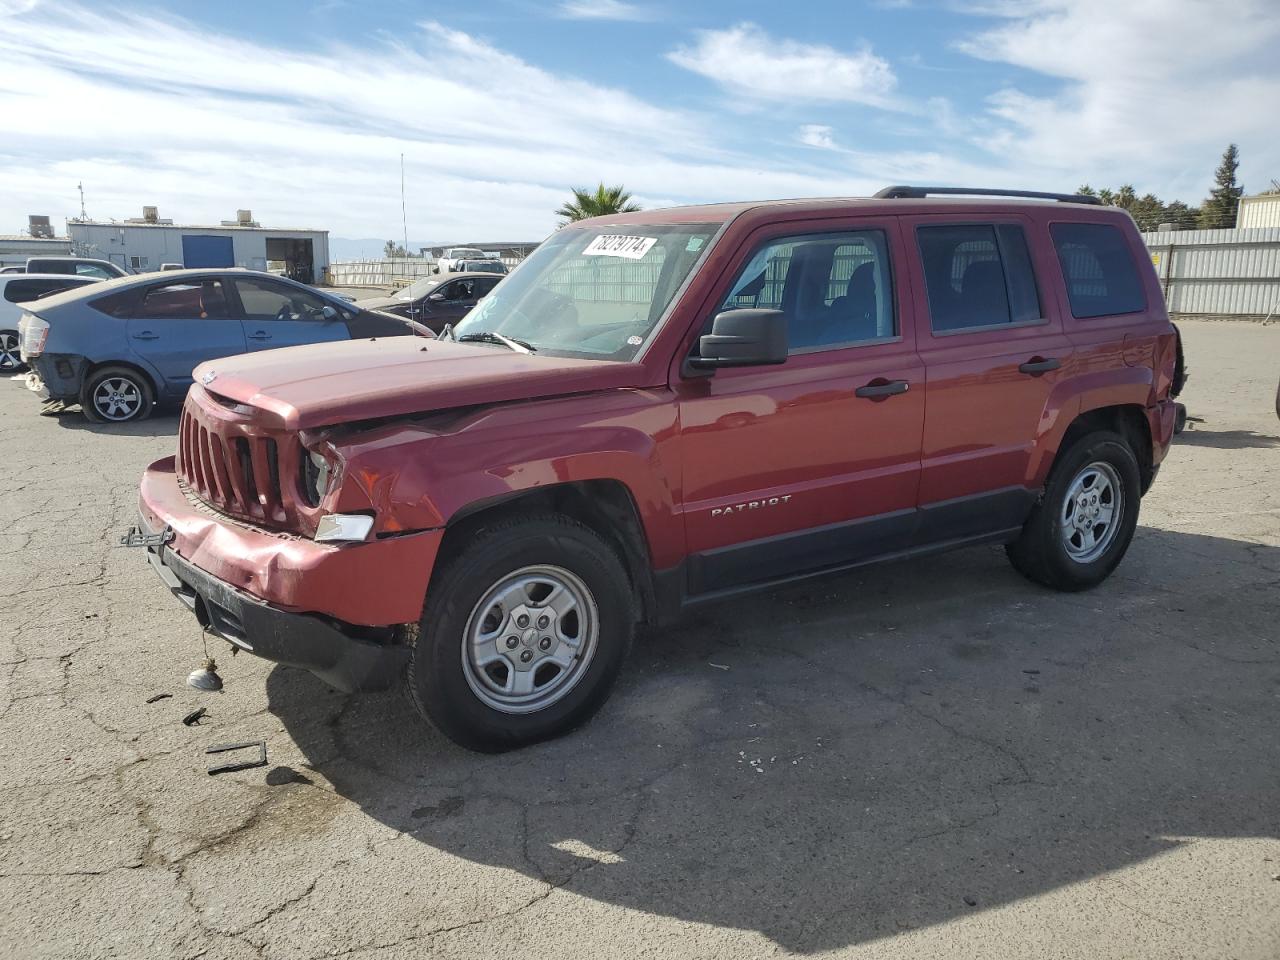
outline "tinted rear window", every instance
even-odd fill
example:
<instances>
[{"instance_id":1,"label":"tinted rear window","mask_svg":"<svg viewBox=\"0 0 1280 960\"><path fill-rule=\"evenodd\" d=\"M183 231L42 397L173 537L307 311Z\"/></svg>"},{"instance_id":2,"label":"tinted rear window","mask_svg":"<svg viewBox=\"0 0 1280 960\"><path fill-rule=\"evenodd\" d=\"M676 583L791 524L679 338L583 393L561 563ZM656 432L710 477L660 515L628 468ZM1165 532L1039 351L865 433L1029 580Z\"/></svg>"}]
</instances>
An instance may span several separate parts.
<instances>
[{"instance_id":1,"label":"tinted rear window","mask_svg":"<svg viewBox=\"0 0 1280 960\"><path fill-rule=\"evenodd\" d=\"M929 300L932 330L945 332L1015 323L1031 323L1041 319L1040 303L1024 231L1016 224L951 224L920 227L917 233Z\"/></svg>"},{"instance_id":2,"label":"tinted rear window","mask_svg":"<svg viewBox=\"0 0 1280 960\"><path fill-rule=\"evenodd\" d=\"M43 279L31 279L13 280L4 286L4 297L7 301L16 303L31 301L49 294L85 285L86 284L69 277L65 280Z\"/></svg>"},{"instance_id":3,"label":"tinted rear window","mask_svg":"<svg viewBox=\"0 0 1280 960\"><path fill-rule=\"evenodd\" d=\"M1066 284L1072 315L1078 319L1136 312L1145 309L1146 304L1141 281L1126 238L1119 228L1108 224L1059 223L1051 225L1051 233Z\"/></svg>"}]
</instances>

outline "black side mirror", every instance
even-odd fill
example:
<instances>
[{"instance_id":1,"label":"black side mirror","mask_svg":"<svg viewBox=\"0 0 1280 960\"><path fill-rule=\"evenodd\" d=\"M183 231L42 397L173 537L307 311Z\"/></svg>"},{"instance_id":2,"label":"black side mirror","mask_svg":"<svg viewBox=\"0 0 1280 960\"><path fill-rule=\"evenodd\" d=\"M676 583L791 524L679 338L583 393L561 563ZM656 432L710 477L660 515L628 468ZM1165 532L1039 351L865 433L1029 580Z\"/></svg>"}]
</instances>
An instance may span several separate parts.
<instances>
[{"instance_id":1,"label":"black side mirror","mask_svg":"<svg viewBox=\"0 0 1280 960\"><path fill-rule=\"evenodd\" d=\"M714 317L711 333L701 336L697 353L689 358L688 363L694 370L711 370L722 367L735 367L783 364L788 358L788 343L786 317L782 311L770 309L738 309L721 312Z\"/></svg>"}]
</instances>

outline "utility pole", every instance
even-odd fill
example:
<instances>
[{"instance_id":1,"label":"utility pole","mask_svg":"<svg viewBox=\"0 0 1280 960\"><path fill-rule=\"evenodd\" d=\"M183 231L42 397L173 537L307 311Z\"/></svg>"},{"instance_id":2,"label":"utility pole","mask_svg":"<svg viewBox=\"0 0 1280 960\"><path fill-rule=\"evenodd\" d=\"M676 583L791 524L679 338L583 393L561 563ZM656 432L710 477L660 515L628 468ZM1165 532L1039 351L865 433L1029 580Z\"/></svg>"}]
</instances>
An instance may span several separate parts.
<instances>
[{"instance_id":1,"label":"utility pole","mask_svg":"<svg viewBox=\"0 0 1280 960\"><path fill-rule=\"evenodd\" d=\"M403 229L403 248L407 257L409 253L407 237L407 219L405 199L405 178L404 155L402 152L400 156L401 174L402 225Z\"/></svg>"},{"instance_id":2,"label":"utility pole","mask_svg":"<svg viewBox=\"0 0 1280 960\"><path fill-rule=\"evenodd\" d=\"M80 197L80 220L87 220L87 216L84 201L84 194L82 180L78 185L78 189Z\"/></svg>"}]
</instances>

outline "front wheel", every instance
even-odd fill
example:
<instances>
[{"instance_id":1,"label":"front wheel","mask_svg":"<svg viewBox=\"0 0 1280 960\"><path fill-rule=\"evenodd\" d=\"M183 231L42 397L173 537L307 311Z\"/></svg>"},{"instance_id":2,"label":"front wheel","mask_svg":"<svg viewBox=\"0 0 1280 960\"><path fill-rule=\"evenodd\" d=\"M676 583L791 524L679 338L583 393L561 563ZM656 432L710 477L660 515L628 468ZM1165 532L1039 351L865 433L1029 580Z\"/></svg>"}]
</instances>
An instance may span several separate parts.
<instances>
[{"instance_id":1,"label":"front wheel","mask_svg":"<svg viewBox=\"0 0 1280 960\"><path fill-rule=\"evenodd\" d=\"M150 384L145 377L132 369L120 366L107 366L94 371L87 379L82 389L80 400L82 410L87 419L94 422L124 423L144 419L151 414L154 404L154 395Z\"/></svg>"},{"instance_id":2,"label":"front wheel","mask_svg":"<svg viewBox=\"0 0 1280 960\"><path fill-rule=\"evenodd\" d=\"M501 751L561 735L590 718L606 700L631 644L636 622L635 600L625 570L613 549L593 530L567 517L548 514L499 522L469 537L432 580L409 670L409 689L420 712L457 744L480 751Z\"/></svg>"},{"instance_id":3,"label":"front wheel","mask_svg":"<svg viewBox=\"0 0 1280 960\"><path fill-rule=\"evenodd\" d=\"M1141 494L1138 461L1125 439L1111 431L1099 431L1082 437L1058 455L1041 501L1035 506L1019 538L1005 548L1012 565L1027 578L1046 586L1065 591L1078 591L1093 587L1109 576L1125 555L1136 528Z\"/></svg>"}]
</instances>

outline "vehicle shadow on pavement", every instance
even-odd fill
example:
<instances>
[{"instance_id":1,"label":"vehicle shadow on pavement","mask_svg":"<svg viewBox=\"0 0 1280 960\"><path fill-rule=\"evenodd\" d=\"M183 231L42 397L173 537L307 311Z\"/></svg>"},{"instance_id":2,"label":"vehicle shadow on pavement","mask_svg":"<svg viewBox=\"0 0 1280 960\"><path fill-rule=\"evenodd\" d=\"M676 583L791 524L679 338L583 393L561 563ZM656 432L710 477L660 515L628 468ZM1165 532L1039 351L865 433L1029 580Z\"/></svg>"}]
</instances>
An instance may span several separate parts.
<instances>
[{"instance_id":1,"label":"vehicle shadow on pavement","mask_svg":"<svg viewBox=\"0 0 1280 960\"><path fill-rule=\"evenodd\" d=\"M612 699L593 722L562 740L495 757L467 753L420 722L403 694L342 698L300 671L276 667L268 678L269 709L335 789L382 823L457 857L514 871L605 903L703 924L758 931L788 950L808 953L873 940L1043 894L1169 852L1198 837L1275 836L1280 798L1274 707L1280 688L1280 549L1242 541L1143 528L1117 575L1092 593L1067 595L1037 589L1012 573L998 549L980 549L864 570L707 608L675 628L640 637Z\"/></svg>"},{"instance_id":2,"label":"vehicle shadow on pavement","mask_svg":"<svg viewBox=\"0 0 1280 960\"><path fill-rule=\"evenodd\" d=\"M1175 438L1174 444L1220 449L1270 448L1280 446L1280 436L1261 434L1251 430L1234 430L1218 431L1206 429L1185 430Z\"/></svg>"},{"instance_id":3,"label":"vehicle shadow on pavement","mask_svg":"<svg viewBox=\"0 0 1280 960\"><path fill-rule=\"evenodd\" d=\"M140 437L154 437L177 436L180 422L180 407L175 406L171 408L157 408L153 415L145 420L123 423L96 423L85 418L77 406L48 415L56 419L60 427L100 434L110 434Z\"/></svg>"}]
</instances>

